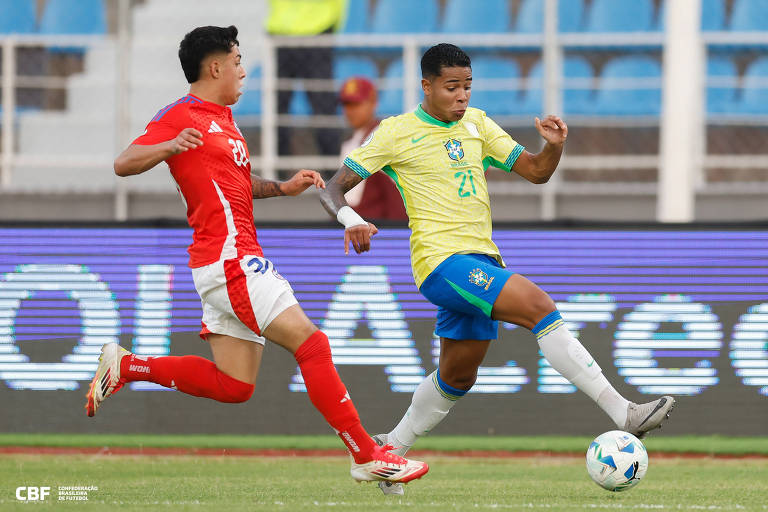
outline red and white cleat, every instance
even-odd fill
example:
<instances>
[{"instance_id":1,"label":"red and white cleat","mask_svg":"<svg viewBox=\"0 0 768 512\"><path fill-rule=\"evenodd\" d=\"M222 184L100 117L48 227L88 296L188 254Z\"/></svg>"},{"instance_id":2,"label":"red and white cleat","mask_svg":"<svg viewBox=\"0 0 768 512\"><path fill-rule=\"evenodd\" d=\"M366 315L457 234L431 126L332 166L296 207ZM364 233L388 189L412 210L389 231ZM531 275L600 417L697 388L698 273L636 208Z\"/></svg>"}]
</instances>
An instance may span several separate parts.
<instances>
[{"instance_id":1,"label":"red and white cleat","mask_svg":"<svg viewBox=\"0 0 768 512\"><path fill-rule=\"evenodd\" d=\"M94 377L91 382L89 390L86 395L87 401L85 408L88 416L92 417L105 399L119 390L124 385L120 380L120 360L126 355L130 355L131 353L115 343L108 343L102 346L102 353L99 359L99 363Z\"/></svg>"},{"instance_id":2,"label":"red and white cleat","mask_svg":"<svg viewBox=\"0 0 768 512\"><path fill-rule=\"evenodd\" d=\"M387 481L379 481L378 486L385 495L398 495L400 496L404 495L404 484ZM388 434L378 434L371 437L380 447L388 444ZM406 454L401 451L399 455L403 456Z\"/></svg>"},{"instance_id":3,"label":"red and white cleat","mask_svg":"<svg viewBox=\"0 0 768 512\"><path fill-rule=\"evenodd\" d=\"M390 445L375 446L373 460L359 465L352 460L351 474L352 478L359 482L366 481L384 481L398 483L405 483L420 478L429 471L429 466L424 462L404 458L389 452L394 448Z\"/></svg>"}]
</instances>

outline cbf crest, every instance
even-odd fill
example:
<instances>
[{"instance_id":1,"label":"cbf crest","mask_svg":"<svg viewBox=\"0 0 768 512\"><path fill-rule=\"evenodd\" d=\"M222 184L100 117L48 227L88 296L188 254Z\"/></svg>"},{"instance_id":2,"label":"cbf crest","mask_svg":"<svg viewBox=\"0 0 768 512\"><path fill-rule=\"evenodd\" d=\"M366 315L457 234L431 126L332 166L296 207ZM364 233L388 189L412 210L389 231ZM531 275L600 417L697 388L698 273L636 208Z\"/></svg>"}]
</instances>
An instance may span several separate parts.
<instances>
[{"instance_id":1,"label":"cbf crest","mask_svg":"<svg viewBox=\"0 0 768 512\"><path fill-rule=\"evenodd\" d=\"M449 158L453 160L458 161L462 159L464 155L464 152L461 141L456 139L449 139L444 145L447 151Z\"/></svg>"},{"instance_id":2,"label":"cbf crest","mask_svg":"<svg viewBox=\"0 0 768 512\"><path fill-rule=\"evenodd\" d=\"M489 278L488 274L483 271L479 268L475 268L470 272L469 276L469 280L471 283L483 288L487 291L495 277L491 277Z\"/></svg>"}]
</instances>

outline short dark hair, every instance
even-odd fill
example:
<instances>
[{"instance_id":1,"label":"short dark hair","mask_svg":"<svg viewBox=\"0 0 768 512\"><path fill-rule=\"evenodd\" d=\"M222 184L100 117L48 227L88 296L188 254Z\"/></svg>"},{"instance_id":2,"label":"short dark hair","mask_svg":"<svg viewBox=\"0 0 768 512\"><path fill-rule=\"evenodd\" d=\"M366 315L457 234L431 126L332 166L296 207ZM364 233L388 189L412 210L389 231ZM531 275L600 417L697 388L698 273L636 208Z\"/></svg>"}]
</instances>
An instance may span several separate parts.
<instances>
[{"instance_id":1,"label":"short dark hair","mask_svg":"<svg viewBox=\"0 0 768 512\"><path fill-rule=\"evenodd\" d=\"M443 67L471 67L471 61L469 56L461 49L454 45L446 43L442 43L431 47L424 54L421 60L421 65L422 77L429 80L440 75Z\"/></svg>"},{"instance_id":2,"label":"short dark hair","mask_svg":"<svg viewBox=\"0 0 768 512\"><path fill-rule=\"evenodd\" d=\"M229 53L234 45L240 46L237 39L238 29L234 26L225 27L209 26L198 27L186 34L180 44L178 53L182 68L188 83L196 82L199 78L202 60L211 54L220 52Z\"/></svg>"}]
</instances>

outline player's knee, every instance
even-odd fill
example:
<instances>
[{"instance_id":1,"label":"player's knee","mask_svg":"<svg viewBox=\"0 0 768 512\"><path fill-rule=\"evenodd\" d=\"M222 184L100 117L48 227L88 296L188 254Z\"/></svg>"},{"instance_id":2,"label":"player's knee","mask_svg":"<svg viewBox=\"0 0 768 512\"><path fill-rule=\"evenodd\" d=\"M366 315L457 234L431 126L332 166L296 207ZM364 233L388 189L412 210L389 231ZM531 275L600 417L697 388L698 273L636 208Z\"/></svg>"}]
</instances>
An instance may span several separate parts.
<instances>
[{"instance_id":1,"label":"player's knee","mask_svg":"<svg viewBox=\"0 0 768 512\"><path fill-rule=\"evenodd\" d=\"M299 347L294 356L299 365L306 363L312 360L318 360L331 359L332 355L328 338L322 331L316 330L313 334L308 337Z\"/></svg>"},{"instance_id":2,"label":"player's knee","mask_svg":"<svg viewBox=\"0 0 768 512\"><path fill-rule=\"evenodd\" d=\"M546 315L556 309L556 304L549 295L542 291L529 298L528 304L531 310L538 316Z\"/></svg>"},{"instance_id":3,"label":"player's knee","mask_svg":"<svg viewBox=\"0 0 768 512\"><path fill-rule=\"evenodd\" d=\"M253 394L255 389L255 385L251 384L243 383L245 385L236 389L231 390L229 394L232 403L240 403L245 402L249 400Z\"/></svg>"},{"instance_id":4,"label":"player's knee","mask_svg":"<svg viewBox=\"0 0 768 512\"><path fill-rule=\"evenodd\" d=\"M255 389L255 385L235 379L225 374L220 372L219 376L220 394L220 401L230 403L241 403L250 399Z\"/></svg>"}]
</instances>

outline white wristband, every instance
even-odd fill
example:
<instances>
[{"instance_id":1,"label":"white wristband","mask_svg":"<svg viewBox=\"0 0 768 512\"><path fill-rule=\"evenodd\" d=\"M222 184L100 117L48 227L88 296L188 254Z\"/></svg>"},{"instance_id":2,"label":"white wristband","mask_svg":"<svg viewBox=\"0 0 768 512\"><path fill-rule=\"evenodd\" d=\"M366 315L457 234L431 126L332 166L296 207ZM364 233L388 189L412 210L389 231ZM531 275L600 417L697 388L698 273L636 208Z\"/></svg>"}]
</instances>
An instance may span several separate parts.
<instances>
[{"instance_id":1,"label":"white wristband","mask_svg":"<svg viewBox=\"0 0 768 512\"><path fill-rule=\"evenodd\" d=\"M343 206L338 212L336 217L338 222L342 224L347 229L359 225L367 225L367 222L361 217L349 206Z\"/></svg>"}]
</instances>

